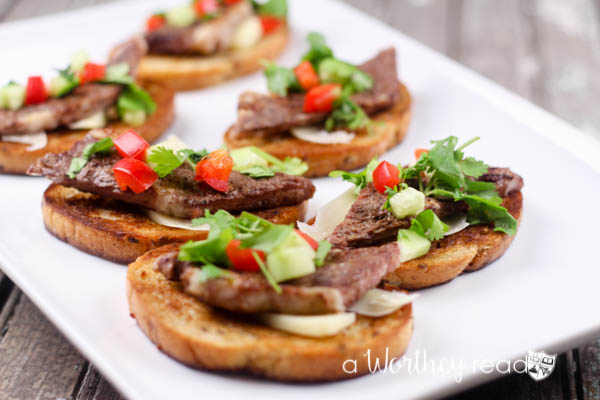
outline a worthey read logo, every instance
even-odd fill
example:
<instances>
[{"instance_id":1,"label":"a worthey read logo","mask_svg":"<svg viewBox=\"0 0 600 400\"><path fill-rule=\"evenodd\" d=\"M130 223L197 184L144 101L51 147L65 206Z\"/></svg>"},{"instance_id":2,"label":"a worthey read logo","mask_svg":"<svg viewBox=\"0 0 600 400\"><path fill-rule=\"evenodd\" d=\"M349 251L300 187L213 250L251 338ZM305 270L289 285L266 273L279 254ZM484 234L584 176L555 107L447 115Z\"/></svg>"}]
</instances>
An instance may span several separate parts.
<instances>
[{"instance_id":1,"label":"a worthey read logo","mask_svg":"<svg viewBox=\"0 0 600 400\"><path fill-rule=\"evenodd\" d=\"M537 381L543 380L549 376L553 371L555 367L557 355L550 355L543 352L534 352L530 350L527 356L527 372L530 377Z\"/></svg>"}]
</instances>

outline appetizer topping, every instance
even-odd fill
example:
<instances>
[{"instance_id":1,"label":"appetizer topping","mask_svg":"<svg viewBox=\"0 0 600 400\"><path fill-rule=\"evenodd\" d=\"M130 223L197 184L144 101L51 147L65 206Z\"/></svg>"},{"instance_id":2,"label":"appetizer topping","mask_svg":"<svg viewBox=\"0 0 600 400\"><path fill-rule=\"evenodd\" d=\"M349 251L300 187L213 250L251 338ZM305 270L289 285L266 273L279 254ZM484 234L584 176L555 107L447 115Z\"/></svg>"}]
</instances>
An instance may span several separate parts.
<instances>
[{"instance_id":1,"label":"appetizer topping","mask_svg":"<svg viewBox=\"0 0 600 400\"><path fill-rule=\"evenodd\" d=\"M180 251L165 255L157 260L156 268L169 279L181 281L184 290L206 304L236 312L254 313L259 312L274 312L288 314L324 314L344 312L347 308L358 300L369 290L377 286L385 274L396 268L400 258L400 250L396 243L387 244L382 246L357 249L331 251L325 258L323 266L300 278L278 283L275 280L268 262L269 254L289 244L285 237L293 237L294 245L302 247L301 238L288 226L278 225L250 236L246 239L235 236L247 231L256 230L257 226L247 214L239 218L249 218L247 222L237 219L239 227L233 229L233 235L226 236L223 230L216 236L213 226L219 225L226 226L220 218L216 218L218 213L213 215L209 240L201 242L192 242L181 247ZM225 270L226 274L199 282L194 272L209 265L227 266L229 262L225 254L214 250L225 247L232 239L242 240L242 247L264 251L267 255L267 262L257 261L261 268L261 272L237 272L233 270ZM279 261L296 265L296 260L284 260L282 256ZM201 261L195 262L186 261L191 257ZM228 240L219 243L218 236ZM290 252L290 257L296 257L296 252Z\"/></svg>"},{"instance_id":2,"label":"appetizer topping","mask_svg":"<svg viewBox=\"0 0 600 400\"><path fill-rule=\"evenodd\" d=\"M431 247L431 243L427 238L420 234L410 230L402 229L398 231L397 240L401 255L401 262L405 262L422 256L428 253Z\"/></svg>"},{"instance_id":3,"label":"appetizer topping","mask_svg":"<svg viewBox=\"0 0 600 400\"><path fill-rule=\"evenodd\" d=\"M355 303L348 310L363 315L373 317L379 317L390 314L408 304L412 303L414 299L418 297L418 294L410 294L399 291L390 291L375 288L368 291Z\"/></svg>"},{"instance_id":4,"label":"appetizer topping","mask_svg":"<svg viewBox=\"0 0 600 400\"><path fill-rule=\"evenodd\" d=\"M226 150L220 149L209 154L198 162L195 168L196 174L195 179L196 181L205 182L214 189L223 192L227 192L229 188L228 181L234 165L233 159L228 155Z\"/></svg>"},{"instance_id":5,"label":"appetizer topping","mask_svg":"<svg viewBox=\"0 0 600 400\"><path fill-rule=\"evenodd\" d=\"M400 93L396 67L395 50L389 49L380 53L371 60L356 68L373 79L373 85L371 89L352 94L356 86L360 87L361 78L339 82L319 82L320 85L333 83L341 85L343 89L341 95L332 105L332 112L303 112L307 95L293 70L271 63L266 63L265 73L269 90L278 96L274 96L252 92L245 92L240 95L238 106L238 118L230 132L238 138L274 135L286 132L293 128L323 124L328 131L339 129L355 130L367 127L368 116L395 105ZM331 57L329 48L321 46L318 41L313 41L312 48L305 56L303 61L321 60L322 57ZM315 62L310 62L316 72Z\"/></svg>"},{"instance_id":6,"label":"appetizer topping","mask_svg":"<svg viewBox=\"0 0 600 400\"><path fill-rule=\"evenodd\" d=\"M267 313L259 315L260 320L270 327L283 331L299 335L311 337L325 337L332 336L338 333L354 323L357 316L353 313L341 313L318 315L296 315Z\"/></svg>"},{"instance_id":7,"label":"appetizer topping","mask_svg":"<svg viewBox=\"0 0 600 400\"><path fill-rule=\"evenodd\" d=\"M321 83L320 82L319 77L316 72L311 62L306 60L299 64L295 69L294 67L294 73L298 82L303 89L308 91Z\"/></svg>"},{"instance_id":8,"label":"appetizer topping","mask_svg":"<svg viewBox=\"0 0 600 400\"><path fill-rule=\"evenodd\" d=\"M327 113L332 111L334 102L341 96L342 88L339 84L323 84L310 89L306 95L303 110L305 113L314 112L323 112Z\"/></svg>"},{"instance_id":9,"label":"appetizer topping","mask_svg":"<svg viewBox=\"0 0 600 400\"><path fill-rule=\"evenodd\" d=\"M208 225L195 225L189 220L179 218L175 218L162 213L157 212L152 210L145 210L146 215L155 222L159 224L164 226L176 228L189 230L206 231L209 229Z\"/></svg>"},{"instance_id":10,"label":"appetizer topping","mask_svg":"<svg viewBox=\"0 0 600 400\"><path fill-rule=\"evenodd\" d=\"M34 134L16 135L12 135L2 136L2 141L7 142L21 143L29 145L25 150L30 152L45 148L48 142L47 134L44 132Z\"/></svg>"},{"instance_id":11,"label":"appetizer topping","mask_svg":"<svg viewBox=\"0 0 600 400\"><path fill-rule=\"evenodd\" d=\"M304 141L323 144L350 143L354 138L356 134L342 130L338 130L330 132L320 128L314 127L299 127L297 128L292 128L291 131L292 135L297 138Z\"/></svg>"},{"instance_id":12,"label":"appetizer topping","mask_svg":"<svg viewBox=\"0 0 600 400\"><path fill-rule=\"evenodd\" d=\"M158 178L158 175L144 162L134 158L123 158L114 165L113 172L117 183L122 191L126 191L128 188L137 194L142 193L154 184Z\"/></svg>"},{"instance_id":13,"label":"appetizer topping","mask_svg":"<svg viewBox=\"0 0 600 400\"><path fill-rule=\"evenodd\" d=\"M442 220L447 218L455 219L465 213L468 225L493 224L495 230L511 235L516 232L517 222L502 204L502 197L522 188L523 182L521 178L507 169L490 168L482 162L471 157L465 157L463 149L479 138L474 139L459 147L457 138L451 136L443 140L435 141L432 150L418 150L418 162L411 167L399 168L385 161L380 162L373 170L373 165L377 163L372 161L364 171L357 173L334 171L329 176L340 177L355 184L360 194L343 221L334 229L329 238L334 247L349 247L366 246L391 240L397 234L398 240L408 253L403 253L403 260L429 248L422 240L416 240L415 234L430 242L441 239L451 229ZM459 224L454 232L464 228L464 224ZM371 175L372 183L368 182Z\"/></svg>"},{"instance_id":14,"label":"appetizer topping","mask_svg":"<svg viewBox=\"0 0 600 400\"><path fill-rule=\"evenodd\" d=\"M187 149L175 151L162 145L146 148L148 166L158 177L154 184L138 195L129 190L123 192L113 173L113 167L123 158L116 152L111 137L104 137L108 131L93 131L83 140L75 144L69 151L59 154L47 154L27 171L34 175L45 175L56 183L109 198L144 207L176 218L191 219L204 215L207 210L213 212L222 209L235 213L245 210L258 210L286 206L297 205L312 197L315 189L309 179L277 172L272 176L256 179L233 170L229 173L228 192L221 192L206 184L199 184L195 179L195 166L208 152L197 152Z\"/></svg>"},{"instance_id":15,"label":"appetizer topping","mask_svg":"<svg viewBox=\"0 0 600 400\"><path fill-rule=\"evenodd\" d=\"M189 4L175 7L163 13L154 14L146 22L146 39L149 45L151 53L164 54L198 54L207 55L227 50L231 48L242 49L254 46L262 37L275 31L284 24L287 14L287 0L270 0L261 4L248 1L195 0Z\"/></svg>"},{"instance_id":16,"label":"appetizer topping","mask_svg":"<svg viewBox=\"0 0 600 400\"><path fill-rule=\"evenodd\" d=\"M354 189L350 189L345 192L328 203L323 207L319 209L316 215L314 223L312 225L301 222L297 222L299 229L303 232L318 240L325 240L331 235L336 227L342 222L357 199L357 196Z\"/></svg>"},{"instance_id":17,"label":"appetizer topping","mask_svg":"<svg viewBox=\"0 0 600 400\"><path fill-rule=\"evenodd\" d=\"M260 178L273 176L278 172L284 173L290 175L303 175L308 169L308 165L300 159L296 157L286 157L283 161L266 152L254 146L242 147L231 152L231 156L234 160L234 169L243 174L256 178Z\"/></svg>"},{"instance_id":18,"label":"appetizer topping","mask_svg":"<svg viewBox=\"0 0 600 400\"><path fill-rule=\"evenodd\" d=\"M106 126L107 122L106 111L102 110L88 117L76 122L69 124L69 128L73 130L88 129L92 129L101 128Z\"/></svg>"},{"instance_id":19,"label":"appetizer topping","mask_svg":"<svg viewBox=\"0 0 600 400\"><path fill-rule=\"evenodd\" d=\"M146 161L146 150L149 146L148 142L133 130L128 130L114 140L114 145L118 153L124 158L134 158L144 162Z\"/></svg>"},{"instance_id":20,"label":"appetizer topping","mask_svg":"<svg viewBox=\"0 0 600 400\"><path fill-rule=\"evenodd\" d=\"M12 82L0 90L0 136L7 135L34 133L53 130L61 126L68 126L91 117L116 104L121 119L131 121L130 112L137 113L137 122L143 122L148 114L152 114L156 107L150 95L134 83L132 75L137 64L146 51L146 44L140 39L134 39L119 46L114 52L107 66L89 62L85 53L79 52L73 58L69 67L59 71L58 75L51 79L48 90L40 76L29 77L26 88ZM76 129L84 129L76 125Z\"/></svg>"}]
</instances>

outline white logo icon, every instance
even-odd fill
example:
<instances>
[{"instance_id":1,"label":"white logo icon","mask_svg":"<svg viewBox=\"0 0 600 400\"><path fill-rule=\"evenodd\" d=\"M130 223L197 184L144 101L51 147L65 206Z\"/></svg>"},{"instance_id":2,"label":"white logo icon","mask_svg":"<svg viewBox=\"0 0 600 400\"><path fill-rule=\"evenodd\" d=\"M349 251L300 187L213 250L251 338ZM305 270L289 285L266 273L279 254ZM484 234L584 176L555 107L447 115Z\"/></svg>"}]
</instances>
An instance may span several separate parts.
<instances>
[{"instance_id":1,"label":"white logo icon","mask_svg":"<svg viewBox=\"0 0 600 400\"><path fill-rule=\"evenodd\" d=\"M531 378L532 378L536 381L540 381L548 377L553 371L555 367L557 355L550 355L543 352L534 352L530 350L527 356L527 372Z\"/></svg>"}]
</instances>

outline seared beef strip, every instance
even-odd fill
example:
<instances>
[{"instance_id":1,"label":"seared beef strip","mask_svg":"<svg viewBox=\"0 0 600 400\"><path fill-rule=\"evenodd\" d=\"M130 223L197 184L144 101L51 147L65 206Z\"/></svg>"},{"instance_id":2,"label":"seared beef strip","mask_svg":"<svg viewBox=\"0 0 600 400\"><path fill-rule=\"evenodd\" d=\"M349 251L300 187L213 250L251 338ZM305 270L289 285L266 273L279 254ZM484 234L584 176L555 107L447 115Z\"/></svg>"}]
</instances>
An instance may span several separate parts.
<instances>
[{"instance_id":1,"label":"seared beef strip","mask_svg":"<svg viewBox=\"0 0 600 400\"><path fill-rule=\"evenodd\" d=\"M395 217L388 211L383 209L387 196L376 191L374 185L370 184L361 191L357 200L352 206L342 223L337 226L329 239L333 246L341 248L350 247L360 247L369 246L394 240L399 229L405 229L410 227L410 218L399 219ZM506 168L489 168L488 172L480 177L479 181L494 182L500 196L504 197L515 191L521 190L524 180L517 174ZM425 208L430 209L442 220L453 215L467 211L466 203L443 199L426 198Z\"/></svg>"},{"instance_id":2,"label":"seared beef strip","mask_svg":"<svg viewBox=\"0 0 600 400\"><path fill-rule=\"evenodd\" d=\"M326 261L325 265L312 274L280 285L282 292L277 294L261 273L230 271L227 277L210 279L203 283L199 282L195 274L198 270L192 263L177 261L177 251L163 256L156 261L156 268L170 280L180 280L183 285L183 290L208 305L236 312L252 313L261 312L272 312L292 314L319 314L340 312L344 311L367 291L377 286L383 277L398 266L400 261L400 251L395 242L381 246L332 251Z\"/></svg>"},{"instance_id":3,"label":"seared beef strip","mask_svg":"<svg viewBox=\"0 0 600 400\"><path fill-rule=\"evenodd\" d=\"M51 98L41 104L26 106L14 111L10 110L0 110L0 137L4 135L14 135L34 133L53 130L61 126L65 126L85 118L114 104L119 96L122 86L110 84L87 83L78 87L71 93L61 98ZM113 51L108 66L124 62L128 62L132 73L148 48L142 38L136 38L122 44Z\"/></svg>"},{"instance_id":4,"label":"seared beef strip","mask_svg":"<svg viewBox=\"0 0 600 400\"><path fill-rule=\"evenodd\" d=\"M238 110L238 119L231 129L231 133L238 138L259 135L266 135L284 132L293 127L312 125L323 122L327 117L327 113L303 113L305 94L291 94L286 97L282 97L252 92L243 92L239 99ZM399 96L399 86L396 63L396 53L394 47L381 52L377 56L358 67L370 75L375 80L372 89L353 95L352 99L370 115L389 108L395 104Z\"/></svg>"},{"instance_id":5,"label":"seared beef strip","mask_svg":"<svg viewBox=\"0 0 600 400\"><path fill-rule=\"evenodd\" d=\"M124 202L138 205L176 217L189 219L203 216L206 210L213 212L223 209L232 213L299 204L313 196L315 189L310 179L278 173L273 177L257 179L232 171L229 181L229 190L225 193L216 191L207 185L194 181L194 170L186 163L175 170L170 175L155 182L152 187L140 194L135 194L129 190L121 191L113 175L112 168L121 158L116 152L106 156L98 155L93 156L86 165L77 175L75 179L71 179L66 175L73 158L81 155L85 146L97 139L90 133L84 140L78 142L69 151L59 154L50 153L40 159L27 172L33 175L44 175L56 183Z\"/></svg>"},{"instance_id":6,"label":"seared beef strip","mask_svg":"<svg viewBox=\"0 0 600 400\"><path fill-rule=\"evenodd\" d=\"M253 14L251 3L245 0L226 8L222 15L212 20L198 22L189 27L181 28L166 26L146 34L146 40L149 46L149 52L156 54L185 55L199 54L208 55L227 50L230 46L235 32L242 22Z\"/></svg>"}]
</instances>

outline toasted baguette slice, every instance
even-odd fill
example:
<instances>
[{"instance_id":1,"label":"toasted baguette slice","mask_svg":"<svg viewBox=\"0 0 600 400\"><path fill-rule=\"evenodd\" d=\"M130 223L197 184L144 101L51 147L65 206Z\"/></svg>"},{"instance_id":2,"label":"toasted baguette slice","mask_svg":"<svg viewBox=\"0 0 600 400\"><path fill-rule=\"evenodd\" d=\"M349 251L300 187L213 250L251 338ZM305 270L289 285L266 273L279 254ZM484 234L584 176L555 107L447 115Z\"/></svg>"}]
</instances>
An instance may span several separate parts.
<instances>
[{"instance_id":1,"label":"toasted baguette slice","mask_svg":"<svg viewBox=\"0 0 600 400\"><path fill-rule=\"evenodd\" d=\"M396 270L384 277L384 285L389 288L413 290L438 285L451 280L466 271L475 271L491 263L501 257L508 248L514 237L501 232L495 232L491 226L470 226L458 232L432 243L432 248L426 255L401 264ZM520 222L522 211L522 192L516 191L504 198L503 206Z\"/></svg>"},{"instance_id":2,"label":"toasted baguette slice","mask_svg":"<svg viewBox=\"0 0 600 400\"><path fill-rule=\"evenodd\" d=\"M143 81L156 82L166 85L172 89L178 91L194 90L214 85L238 77L252 73L261 68L260 60L265 59L274 60L283 50L287 44L289 32L287 26L283 26L276 31L262 38L257 45L249 49L235 50L211 56L180 56L149 54L142 59L137 72L137 78Z\"/></svg>"},{"instance_id":3,"label":"toasted baguette slice","mask_svg":"<svg viewBox=\"0 0 600 400\"><path fill-rule=\"evenodd\" d=\"M370 134L367 130L360 130L351 142L346 144L320 144L300 140L288 133L273 137L256 136L242 139L235 139L230 130L226 131L224 140L227 146L232 149L247 146L256 146L277 157L283 159L287 156L300 158L308 164L309 168L304 176L311 177L327 176L332 170L353 170L365 166L373 157L381 154L400 143L406 134L411 118L411 97L406 87L401 84L399 101L390 109L370 118L373 122Z\"/></svg>"},{"instance_id":4,"label":"toasted baguette slice","mask_svg":"<svg viewBox=\"0 0 600 400\"><path fill-rule=\"evenodd\" d=\"M310 338L284 333L256 323L250 317L222 312L207 306L181 291L178 284L165 279L163 275L153 270L153 263L160 256L175 249L178 245L169 245L144 254L129 266L127 277L127 295L131 314L144 332L157 347L170 356L188 365L208 370L250 372L272 379L294 381L324 381L350 378L369 373L369 367L365 353L370 350L372 368L376 357L383 361L389 348L389 357L398 357L404 353L413 331L412 306L408 305L387 316L378 318L358 317L355 323L338 334L327 338ZM349 374L343 371L344 361L356 359L356 374ZM351 370L355 367L349 362L345 369Z\"/></svg>"},{"instance_id":5,"label":"toasted baguette slice","mask_svg":"<svg viewBox=\"0 0 600 400\"><path fill-rule=\"evenodd\" d=\"M60 129L47 133L48 143L44 148L34 151L27 151L28 145L19 143L0 141L0 173L25 174L29 166L48 153L60 153L68 150L78 141L83 139L90 130L76 130ZM133 128L149 142L155 141L171 124L174 118L174 94L172 90L160 85L152 84L143 86L151 95L157 106L156 111L148 117L143 125L135 127L129 126L120 121L111 123L109 127L118 132Z\"/></svg>"},{"instance_id":6,"label":"toasted baguette slice","mask_svg":"<svg viewBox=\"0 0 600 400\"><path fill-rule=\"evenodd\" d=\"M45 226L50 233L85 252L119 263L129 263L148 251L173 242L185 242L191 240L202 240L207 237L208 231L197 231L168 227L154 222L138 207L137 207L52 183L44 193L42 205L42 213ZM304 218L307 206L307 201L295 206L281 207L254 213L275 223L291 223Z\"/></svg>"}]
</instances>

